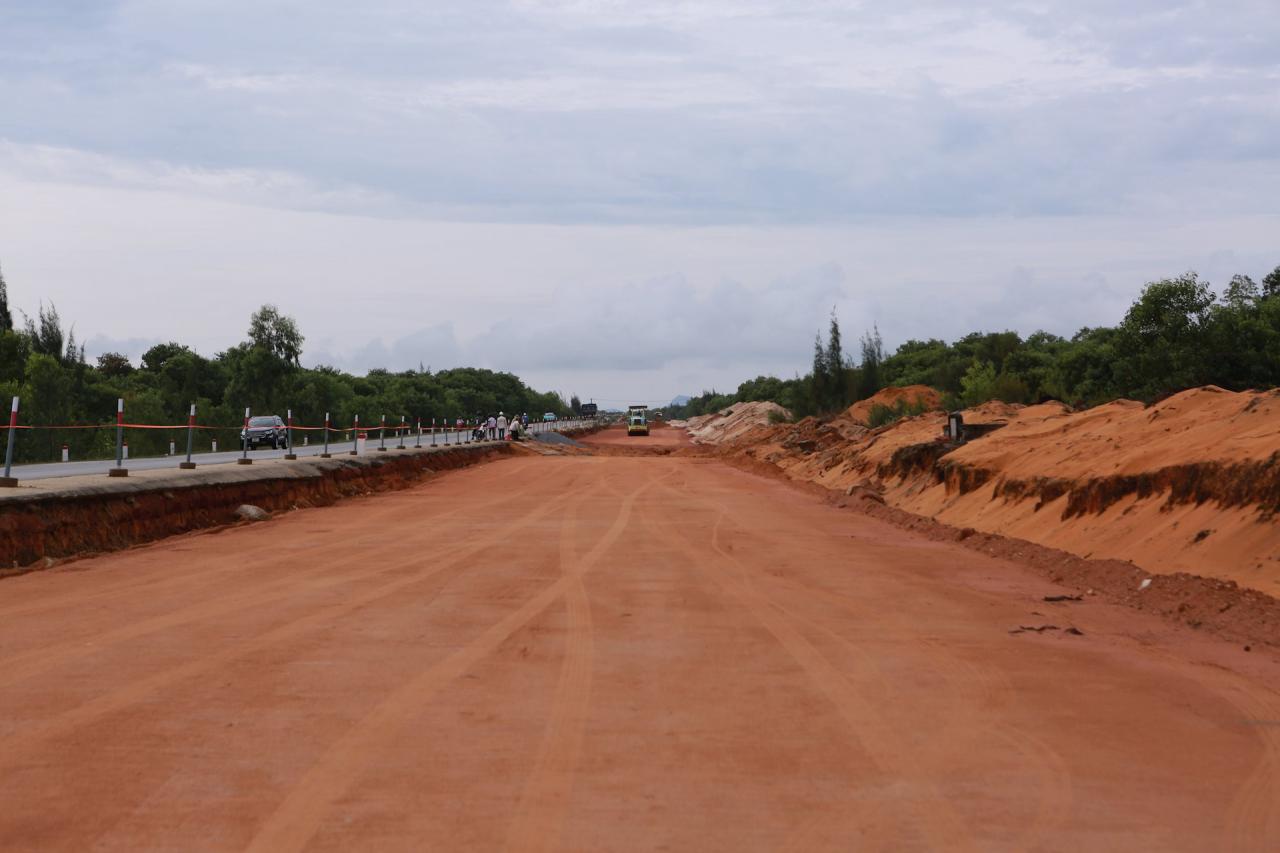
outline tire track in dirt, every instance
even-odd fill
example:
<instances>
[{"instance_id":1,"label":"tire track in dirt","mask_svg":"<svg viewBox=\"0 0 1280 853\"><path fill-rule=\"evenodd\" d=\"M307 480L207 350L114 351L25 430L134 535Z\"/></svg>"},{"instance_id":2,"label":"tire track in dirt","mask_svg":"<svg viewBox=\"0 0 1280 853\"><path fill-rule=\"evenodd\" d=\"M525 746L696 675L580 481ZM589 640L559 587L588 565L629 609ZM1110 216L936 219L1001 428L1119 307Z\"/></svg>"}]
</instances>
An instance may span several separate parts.
<instances>
[{"instance_id":1,"label":"tire track in dirt","mask_svg":"<svg viewBox=\"0 0 1280 853\"><path fill-rule=\"evenodd\" d=\"M497 650L511 636L564 596L573 579L564 575L447 658L432 665L395 690L331 745L262 825L246 849L260 853L281 853L303 849L338 799L359 780L376 753L392 742L438 691ZM611 526L580 563L589 565L600 558L627 528L636 499L654 483L650 482L633 491L623 502Z\"/></svg>"},{"instance_id":2,"label":"tire track in dirt","mask_svg":"<svg viewBox=\"0 0 1280 853\"><path fill-rule=\"evenodd\" d=\"M142 701L147 696L171 685L199 676L242 657L332 626L339 619L424 581L444 574L446 584L453 579L449 572L459 575L470 567L470 560L483 551L505 542L518 530L552 513L566 499L562 497L541 505L520 518L487 536L480 543L470 543L434 558L425 571L362 592L339 604L329 606L260 634L223 647L216 652L128 683L118 689L97 697L73 709L54 716L3 740L5 751L0 766L50 739ZM417 560L406 565L422 562Z\"/></svg>"},{"instance_id":3,"label":"tire track in dirt","mask_svg":"<svg viewBox=\"0 0 1280 853\"><path fill-rule=\"evenodd\" d=\"M931 736L933 741L947 745L946 752L955 752L956 743L953 738L982 732L1007 744L1019 758L1017 766L1032 768L1040 783L1040 795L1034 821L1019 834L1015 847L1027 848L1062 825L1066 820L1073 801L1071 776L1063 756L1025 728L1007 723L997 728L988 724L981 710L985 704L998 700L1013 703L1017 692L1002 671L978 665L956 654L939 640L921 636L918 641L930 650L931 671L945 682L950 699L937 702L948 710ZM882 699L887 705L900 705L911 700L883 678L878 666L852 642L821 623L803 616L771 597L777 607L797 622L803 622L852 655L861 656L888 692ZM761 578L828 601L855 620L865 620L870 615L844 596L787 579L757 573ZM878 611L874 617L896 628L910 630L911 624L897 613ZM850 822L837 816L822 827L829 830Z\"/></svg>"},{"instance_id":4,"label":"tire track in dirt","mask_svg":"<svg viewBox=\"0 0 1280 853\"><path fill-rule=\"evenodd\" d=\"M558 850L564 814L568 805L581 749L590 699L594 650L591 609L574 543L578 510L583 502L580 498L567 511L561 528L560 545L561 574L568 581L565 592L567 627L565 653L555 697L534 769L527 781L508 833L506 849L522 851Z\"/></svg>"},{"instance_id":5,"label":"tire track in dirt","mask_svg":"<svg viewBox=\"0 0 1280 853\"><path fill-rule=\"evenodd\" d=\"M378 567L352 573L344 569L351 557L340 556L301 566L287 574L261 586L244 588L231 593L127 624L101 633L78 637L56 645L29 650L0 661L0 688L14 684L57 665L100 652L105 647L196 622L206 621L286 600L298 594L299 579L305 577L309 593L363 581L417 565L421 557L378 566L382 557L404 550L405 540L400 540L365 553L360 560ZM454 531L434 525L420 529L412 541L422 547L452 535ZM515 499L512 495L495 499L496 506ZM337 567L341 568L337 573L328 575L322 573Z\"/></svg>"},{"instance_id":6,"label":"tire track in dirt","mask_svg":"<svg viewBox=\"0 0 1280 853\"><path fill-rule=\"evenodd\" d=\"M679 549L724 592L754 617L796 662L816 689L829 700L850 728L852 736L877 769L888 778L908 778L922 789L933 792L926 803L914 803L900 798L896 806L905 811L899 825L918 827L932 849L978 850L970 828L911 757L914 750L879 710L862 696L857 686L798 630L784 612L752 586L739 561L718 545L715 529L708 545L713 559L688 540L673 526L650 522L654 528L664 533L664 539ZM708 562L719 562L725 570L715 571Z\"/></svg>"},{"instance_id":7,"label":"tire track in dirt","mask_svg":"<svg viewBox=\"0 0 1280 853\"><path fill-rule=\"evenodd\" d=\"M1235 851L1254 851L1275 850L1280 836L1280 715L1274 702L1241 684L1226 695L1250 721L1256 721L1263 747L1255 768L1241 784L1228 809L1226 832L1229 849Z\"/></svg>"},{"instance_id":8,"label":"tire track in dirt","mask_svg":"<svg viewBox=\"0 0 1280 853\"><path fill-rule=\"evenodd\" d=\"M1242 720L1256 728L1261 747L1257 763L1239 787L1225 818L1223 849L1246 851L1272 851L1280 834L1280 698L1273 692L1258 689L1235 673L1213 669L1202 682L1217 682L1216 695L1239 710ZM1008 743L1036 772L1041 786L1035 820L1019 834L1018 847L1034 847L1064 825L1074 799L1072 779L1066 760L1059 752L1024 727L1005 726L990 732ZM1004 672L974 665L946 649L942 644L923 638L935 659L948 664L936 671L957 691L973 693L969 699L981 702L983 694L1012 697L1017 693ZM1175 672L1182 660L1160 654ZM728 512L723 506L704 500L704 504ZM816 836L815 828L809 827L804 836ZM879 618L893 620L893 614L882 614ZM838 599L827 591L814 591Z\"/></svg>"},{"instance_id":9,"label":"tire track in dirt","mask_svg":"<svg viewBox=\"0 0 1280 853\"><path fill-rule=\"evenodd\" d=\"M241 576L252 576L263 563L299 553L297 547L276 545L247 538L225 547L226 538L218 541L218 548L201 552L184 560L181 574L172 571L115 584L108 589L58 596L56 601L27 603L0 608L0 622L28 615L103 604L116 599L129 600L141 592L151 596L174 589L190 590L192 575L209 580L205 587L212 588L233 583ZM171 548L175 542L189 537L203 546L207 540L198 538L223 533L235 525L195 531L137 545L120 552L100 556L109 560L121 555ZM388 510L388 516L395 522L409 522L421 514L423 508L412 501L418 489L433 483L434 479L385 497L405 499L402 506ZM344 536L369 522L362 513L354 513L357 517L332 524L325 533L330 536ZM440 522L467 511L469 507L458 507L432 517L433 522ZM505 476L518 476L530 463L523 459L516 470L506 472ZM377 542L386 536L380 531L368 535L360 541ZM232 558L252 556L253 564L248 566ZM352 510L366 509L358 504L349 505ZM95 555L83 559L95 559Z\"/></svg>"},{"instance_id":10,"label":"tire track in dirt","mask_svg":"<svg viewBox=\"0 0 1280 853\"><path fill-rule=\"evenodd\" d=\"M1211 670L1209 679L1217 684L1221 696L1240 712L1242 721L1253 728L1261 743L1255 767L1241 783L1228 808L1225 830L1225 850L1240 851L1275 851L1280 840L1280 700L1274 692L1259 690L1234 673Z\"/></svg>"},{"instance_id":11,"label":"tire track in dirt","mask_svg":"<svg viewBox=\"0 0 1280 853\"><path fill-rule=\"evenodd\" d=\"M1004 673L988 667L979 667L957 655L937 640L921 636L920 641L930 649L931 671L944 681L954 701L947 702L948 713L932 739L939 743L950 743L948 732L983 731L1007 743L1020 757L1020 766L1032 767L1041 784L1036 818L1021 834L1020 845L1025 845L1051 832L1066 820L1073 801L1071 776L1063 756L1025 728L1009 725L996 729L987 725L981 713L982 704L998 693L1010 698L1016 693ZM826 637L859 662L860 677L877 682L885 691L884 703L890 706L910 700L886 680L872 656L826 626L787 607L774 596L765 595L769 602L797 625L805 625ZM842 595L757 570L754 575L768 583L789 586L805 595L823 598L861 620L870 616ZM745 582L753 586L750 569L720 544L721 523L733 515L725 504L699 497L695 499L719 514L712 535L712 547L723 558L735 564ZM913 627L898 613L877 611L875 619L906 630ZM811 523L805 526L811 534L826 536L828 532ZM750 525L739 523L738 528L749 531ZM806 836L816 828L805 829Z\"/></svg>"}]
</instances>

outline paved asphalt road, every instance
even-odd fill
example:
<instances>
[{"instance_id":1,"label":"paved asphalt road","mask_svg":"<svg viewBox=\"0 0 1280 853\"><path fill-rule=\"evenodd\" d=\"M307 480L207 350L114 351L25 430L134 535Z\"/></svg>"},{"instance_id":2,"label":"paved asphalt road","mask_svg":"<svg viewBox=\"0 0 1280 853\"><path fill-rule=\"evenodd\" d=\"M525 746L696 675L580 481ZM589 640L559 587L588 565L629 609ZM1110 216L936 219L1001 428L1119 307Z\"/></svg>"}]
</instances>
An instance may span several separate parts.
<instances>
[{"instance_id":1,"label":"paved asphalt road","mask_svg":"<svg viewBox=\"0 0 1280 853\"><path fill-rule=\"evenodd\" d=\"M63 463L51 463L15 465L11 475L21 480L43 479L101 473L105 473L116 464L114 459L74 461ZM177 467L185 459L185 455L130 458L125 463L126 468L139 470ZM242 451L236 449L214 453L195 453L191 460L200 466L215 464L233 463L242 456ZM248 452L251 459L276 459L285 456L286 450L259 449ZM323 452L322 443L307 445L296 445L295 452L299 457L314 456ZM347 453L352 449L352 442L330 442L330 452L334 454ZM446 439L450 445L466 439L467 431L449 432ZM365 449L372 453L378 445L376 434L371 432ZM436 432L435 439L436 445L443 445L446 440L445 432ZM386 447L395 447L398 442L389 432L386 441ZM540 423L529 425L535 433L549 428ZM427 433L421 438L424 446L431 445L431 435ZM409 436L405 444L413 447L415 439ZM563 429L567 425L560 422L559 427Z\"/></svg>"}]
</instances>

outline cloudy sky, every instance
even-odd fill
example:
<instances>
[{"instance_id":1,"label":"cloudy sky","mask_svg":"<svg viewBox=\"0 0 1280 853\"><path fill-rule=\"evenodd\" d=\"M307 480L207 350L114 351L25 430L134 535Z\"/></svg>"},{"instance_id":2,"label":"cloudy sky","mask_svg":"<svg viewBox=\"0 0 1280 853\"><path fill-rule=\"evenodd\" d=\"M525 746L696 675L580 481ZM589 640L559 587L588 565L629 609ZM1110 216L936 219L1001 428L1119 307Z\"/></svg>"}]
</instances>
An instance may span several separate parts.
<instances>
[{"instance_id":1,"label":"cloudy sky","mask_svg":"<svg viewBox=\"0 0 1280 853\"><path fill-rule=\"evenodd\" d=\"M180 339L209 355L243 338L250 312L268 300L297 318L307 339L304 362L362 369L473 364L516 372L536 386L608 401L663 400L767 372L787 376L806 369L814 334L836 306L847 338L876 323L890 347L915 336L953 338L973 329L1072 332L1080 326L1116 322L1143 282L1193 269L1220 286L1236 271L1259 276L1280 263L1280 18L1274 0L1040 0L1033 2L762 0L473 0L454 2L295 0L0 0L0 260L15 306L30 313L51 300L91 349L138 353L155 340Z\"/></svg>"}]
</instances>

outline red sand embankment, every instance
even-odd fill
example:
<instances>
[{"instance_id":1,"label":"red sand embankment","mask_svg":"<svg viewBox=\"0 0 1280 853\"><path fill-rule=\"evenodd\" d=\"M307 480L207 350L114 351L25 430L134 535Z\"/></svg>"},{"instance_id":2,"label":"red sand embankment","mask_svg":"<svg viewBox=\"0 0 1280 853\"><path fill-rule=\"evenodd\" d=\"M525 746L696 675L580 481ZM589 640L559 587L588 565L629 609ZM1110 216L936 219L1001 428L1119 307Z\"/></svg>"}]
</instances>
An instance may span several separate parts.
<instances>
[{"instance_id":1,"label":"red sand embankment","mask_svg":"<svg viewBox=\"0 0 1280 853\"><path fill-rule=\"evenodd\" d=\"M966 423L1008 424L959 448L942 440L945 414L931 412L874 430L851 429L846 418L757 428L720 445L720 452L771 463L789 477L840 490L861 487L880 492L890 505L955 526L1019 538L1084 556L1128 561L1156 573L1183 572L1234 581L1273 594L1280 593L1280 527L1273 516L1280 507L1280 391L1235 393L1209 387L1186 391L1151 407L1123 400L1077 413L1055 402L1026 408L993 402L964 412Z\"/></svg>"},{"instance_id":2,"label":"red sand embankment","mask_svg":"<svg viewBox=\"0 0 1280 853\"><path fill-rule=\"evenodd\" d=\"M224 525L236 521L235 510L248 503L271 512L332 504L346 497L406 488L436 473L472 465L510 454L512 447L506 442L447 447L411 449L380 455L320 459L312 457L296 461L272 460L248 468L232 465L212 465L193 471L143 471L125 479L77 477L44 482L0 496L0 575L20 572L43 561L121 549L177 534Z\"/></svg>"}]
</instances>

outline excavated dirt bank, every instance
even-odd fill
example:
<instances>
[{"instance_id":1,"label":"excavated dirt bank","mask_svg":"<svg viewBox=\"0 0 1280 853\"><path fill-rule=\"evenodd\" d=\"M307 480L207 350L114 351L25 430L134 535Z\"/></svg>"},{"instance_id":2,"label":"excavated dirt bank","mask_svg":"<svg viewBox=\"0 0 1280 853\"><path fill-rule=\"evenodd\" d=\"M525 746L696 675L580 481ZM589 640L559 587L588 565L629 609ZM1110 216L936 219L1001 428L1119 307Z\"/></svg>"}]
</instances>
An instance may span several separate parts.
<instances>
[{"instance_id":1,"label":"excavated dirt bank","mask_svg":"<svg viewBox=\"0 0 1280 853\"><path fill-rule=\"evenodd\" d=\"M967 433L979 436L959 446L944 439L945 413L930 412L871 430L843 414L825 422L810 418L795 424L761 426L715 446L716 454L758 460L782 470L787 477L843 492L852 487L876 491L892 506L957 527L1009 536L1080 556L1131 562L1154 574L1186 573L1228 581L1280 595L1280 411L1280 392L1233 392L1207 387L1188 390L1149 407L1133 401L1119 401L1078 412L1055 402L1026 407L991 402L963 412Z\"/></svg>"},{"instance_id":2,"label":"excavated dirt bank","mask_svg":"<svg viewBox=\"0 0 1280 853\"><path fill-rule=\"evenodd\" d=\"M1075 589L1083 598L1095 597L1163 617L1247 646L1264 644L1280 650L1280 600L1259 590L1243 587L1231 580L1216 579L1183 572L1156 574L1127 561L1088 558L1011 536L958 527L887 504L881 490L863 486L851 486L841 492L812 482L791 479L777 465L740 454L716 453L718 459L745 471L783 481L796 488L822 496L830 503L852 509L938 541L951 542L996 558L1003 558L1035 570L1053 582ZM1044 616L1052 609L1047 603Z\"/></svg>"},{"instance_id":3,"label":"excavated dirt bank","mask_svg":"<svg viewBox=\"0 0 1280 853\"><path fill-rule=\"evenodd\" d=\"M510 454L513 448L505 442L479 445L402 451L386 454L269 463L246 468L232 465L211 467L195 472L160 472L163 476L109 481L98 477L92 485L75 485L27 494L7 494L0 503L0 567L0 577L42 567L55 559L115 550L173 535L233 523L237 506L251 504L272 512L332 504L345 497L405 488L435 473L470 466Z\"/></svg>"}]
</instances>

